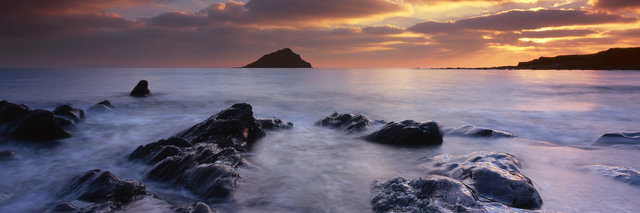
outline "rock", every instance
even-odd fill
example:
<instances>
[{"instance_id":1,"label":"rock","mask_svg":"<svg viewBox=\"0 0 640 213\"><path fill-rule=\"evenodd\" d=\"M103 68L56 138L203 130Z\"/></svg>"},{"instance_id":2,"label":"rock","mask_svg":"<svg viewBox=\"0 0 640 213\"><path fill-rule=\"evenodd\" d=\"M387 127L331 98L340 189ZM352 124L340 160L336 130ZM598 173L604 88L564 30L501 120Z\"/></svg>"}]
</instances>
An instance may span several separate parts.
<instances>
[{"instance_id":1,"label":"rock","mask_svg":"<svg viewBox=\"0 0 640 213\"><path fill-rule=\"evenodd\" d=\"M56 120L52 112L49 111L36 109L37 110L31 110L23 117L18 121L15 124L12 128L11 135L14 138L19 140L36 141L47 141L66 138L72 136L65 132Z\"/></svg>"},{"instance_id":2,"label":"rock","mask_svg":"<svg viewBox=\"0 0 640 213\"><path fill-rule=\"evenodd\" d=\"M9 149L1 151L0 152L0 160L8 160L16 158L17 154L18 154L15 150Z\"/></svg>"},{"instance_id":3,"label":"rock","mask_svg":"<svg viewBox=\"0 0 640 213\"><path fill-rule=\"evenodd\" d=\"M542 57L526 62L519 62L517 66L513 67L507 67L505 68L518 69L545 69L549 70L554 69L571 69L594 70L640 70L640 60L636 60L640 57L640 47L634 47L630 48L613 48L593 54L581 55L564 55L552 57Z\"/></svg>"},{"instance_id":4,"label":"rock","mask_svg":"<svg viewBox=\"0 0 640 213\"><path fill-rule=\"evenodd\" d=\"M240 177L237 173L237 166L247 164L240 153L248 148L248 143L253 143L259 138L264 136L265 132L253 116L252 107L247 104L236 104L212 116L206 120L178 133L175 137L165 139L139 147L130 154L129 160L140 160L148 164L153 165L146 174L147 178L172 183L180 184L195 194L212 201L224 201L230 198Z\"/></svg>"},{"instance_id":5,"label":"rock","mask_svg":"<svg viewBox=\"0 0 640 213\"><path fill-rule=\"evenodd\" d=\"M179 213L209 213L218 212L213 210L206 204L201 202L197 202L193 204L188 208L179 208L174 212Z\"/></svg>"},{"instance_id":6,"label":"rock","mask_svg":"<svg viewBox=\"0 0 640 213\"><path fill-rule=\"evenodd\" d=\"M60 124L62 119L56 118L52 112L38 109L33 110L26 106L10 103L6 101L0 101L0 135L9 136L17 140L38 141L46 141L67 138L71 136L63 130Z\"/></svg>"},{"instance_id":7,"label":"rock","mask_svg":"<svg viewBox=\"0 0 640 213\"><path fill-rule=\"evenodd\" d=\"M410 181L400 177L395 178L387 181L374 183L371 204L374 212L476 212L480 213L485 212L482 206L470 189L459 181L443 176L433 175L425 178L421 178Z\"/></svg>"},{"instance_id":8,"label":"rock","mask_svg":"<svg viewBox=\"0 0 640 213\"><path fill-rule=\"evenodd\" d=\"M602 174L603 175L615 178L616 180L636 186L640 186L640 173L636 169L629 167L612 166L602 165L592 165L585 167L591 170Z\"/></svg>"},{"instance_id":9,"label":"rock","mask_svg":"<svg viewBox=\"0 0 640 213\"><path fill-rule=\"evenodd\" d=\"M56 107L53 112L53 113L56 117L65 119L70 121L75 124L85 119L85 115L83 110L81 109L74 108L67 104Z\"/></svg>"},{"instance_id":10,"label":"rock","mask_svg":"<svg viewBox=\"0 0 640 213\"><path fill-rule=\"evenodd\" d=\"M631 133L608 133L603 135L590 145L597 146L618 145L635 145L640 144L640 132L635 132Z\"/></svg>"},{"instance_id":11,"label":"rock","mask_svg":"<svg viewBox=\"0 0 640 213\"><path fill-rule=\"evenodd\" d=\"M311 64L302 59L299 54L294 53L290 48L286 48L270 53L263 56L258 60L243 67L244 68L311 68Z\"/></svg>"},{"instance_id":12,"label":"rock","mask_svg":"<svg viewBox=\"0 0 640 213\"><path fill-rule=\"evenodd\" d=\"M131 91L130 96L139 97L143 97L150 96L151 94L150 90L148 88L148 83L146 80L142 80L134 87L135 88Z\"/></svg>"},{"instance_id":13,"label":"rock","mask_svg":"<svg viewBox=\"0 0 640 213\"><path fill-rule=\"evenodd\" d=\"M316 122L316 125L330 128L337 129L351 133L360 132L366 130L370 125L374 123L378 123L378 121L372 121L364 115L360 114L356 115L352 114L340 114L337 112L335 112L330 115L326 117L321 120Z\"/></svg>"},{"instance_id":14,"label":"rock","mask_svg":"<svg viewBox=\"0 0 640 213\"><path fill-rule=\"evenodd\" d=\"M443 133L438 123L433 121L421 123L411 120L406 120L399 123L391 122L372 133L364 136L362 138L368 141L385 144L401 146L419 146L440 145L443 141Z\"/></svg>"},{"instance_id":15,"label":"rock","mask_svg":"<svg viewBox=\"0 0 640 213\"><path fill-rule=\"evenodd\" d=\"M289 129L293 128L293 124L291 122L287 122L277 118L256 118L256 120L260 125L261 123L262 128L266 130Z\"/></svg>"},{"instance_id":16,"label":"rock","mask_svg":"<svg viewBox=\"0 0 640 213\"><path fill-rule=\"evenodd\" d=\"M543 202L537 191L534 187L532 181L521 172L519 160L514 156L506 153L477 151L469 154L456 156L448 154L444 154L432 157L430 164L426 167L433 169L430 174L444 175L460 181L477 193L479 197L489 200L499 202L508 206L527 209L536 209L540 208Z\"/></svg>"},{"instance_id":17,"label":"rock","mask_svg":"<svg viewBox=\"0 0 640 213\"><path fill-rule=\"evenodd\" d=\"M471 125L463 125L463 126L453 129L449 129L444 131L446 135L460 136L477 137L495 138L500 137L515 137L515 135L507 132L481 127L479 127Z\"/></svg>"},{"instance_id":18,"label":"rock","mask_svg":"<svg viewBox=\"0 0 640 213\"><path fill-rule=\"evenodd\" d=\"M73 178L62 190L58 195L59 199L65 201L54 207L54 212L114 212L121 209L123 205L131 202L149 194L146 191L144 185L135 180L122 180L111 172L98 169L94 169ZM82 201L92 203L88 205L80 207L72 204L73 201Z\"/></svg>"},{"instance_id":19,"label":"rock","mask_svg":"<svg viewBox=\"0 0 640 213\"><path fill-rule=\"evenodd\" d=\"M114 107L108 100L104 100L94 105L89 108L90 111L94 111L98 112L105 111L109 111L113 109Z\"/></svg>"},{"instance_id":20,"label":"rock","mask_svg":"<svg viewBox=\"0 0 640 213\"><path fill-rule=\"evenodd\" d=\"M176 137L181 138L193 144L205 142L210 143L215 143L223 147L231 146L243 148L248 144L245 143L252 143L259 138L264 137L265 133L260 124L254 119L251 105L244 103L237 103L202 122L177 134Z\"/></svg>"}]
</instances>

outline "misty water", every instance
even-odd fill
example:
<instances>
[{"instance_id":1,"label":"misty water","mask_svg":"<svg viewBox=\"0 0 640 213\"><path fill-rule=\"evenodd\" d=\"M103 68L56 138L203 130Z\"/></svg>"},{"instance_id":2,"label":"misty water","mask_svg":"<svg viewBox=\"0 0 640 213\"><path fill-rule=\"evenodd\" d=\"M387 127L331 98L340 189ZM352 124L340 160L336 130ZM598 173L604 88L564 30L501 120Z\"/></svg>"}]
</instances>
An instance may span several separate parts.
<instances>
[{"instance_id":1,"label":"misty water","mask_svg":"<svg viewBox=\"0 0 640 213\"><path fill-rule=\"evenodd\" d=\"M588 145L606 132L640 132L640 72L628 71L439 70L419 69L317 69L0 69L0 99L49 110L66 103L84 109L105 99L109 99L116 108L112 112L100 113L86 111L86 120L70 131L73 137L56 142L40 143L18 142L2 138L0 150L13 149L19 153L16 159L0 162L0 212L41 212L51 208L61 187L74 176L95 168L110 170L120 177L139 180L153 193L177 206L186 206L199 198L180 186L147 180L143 176L150 166L127 160L128 155L138 146L166 138L205 119L235 103L244 102L252 105L255 117L276 117L295 123L292 130L267 132L267 136L257 142L247 156L251 166L239 169L241 179L232 201L220 204L208 203L224 212L369 212L370 187L374 180L396 177L414 178L424 176L430 170L418 164L422 158L444 153L461 154L479 150L508 152L521 159L523 172L532 180L544 202L542 211L563 212L636 212L640 207L640 188L585 169L589 164L640 167L640 147L594 147ZM442 146L418 148L399 148L367 142L341 132L314 126L314 122L336 111L342 113L362 113L373 119L396 121L411 119L419 121L437 120L444 128L470 124L514 133L519 137L503 139L483 139L446 136ZM146 98L132 98L127 94L140 79L148 79L153 96ZM141 202L124 211L159 211L165 204Z\"/></svg>"}]
</instances>

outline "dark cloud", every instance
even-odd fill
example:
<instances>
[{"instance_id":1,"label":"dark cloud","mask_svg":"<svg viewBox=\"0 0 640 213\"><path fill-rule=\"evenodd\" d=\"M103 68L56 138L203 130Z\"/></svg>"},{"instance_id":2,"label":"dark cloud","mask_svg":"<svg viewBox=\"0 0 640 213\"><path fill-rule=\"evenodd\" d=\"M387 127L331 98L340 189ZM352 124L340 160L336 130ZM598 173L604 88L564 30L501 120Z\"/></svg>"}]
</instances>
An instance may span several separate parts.
<instances>
[{"instance_id":1,"label":"dark cloud","mask_svg":"<svg viewBox=\"0 0 640 213\"><path fill-rule=\"evenodd\" d=\"M145 20L148 25L152 26L156 26L174 28L178 28L199 27L209 25L213 22L209 17L205 16L186 13L172 12L168 12L170 13L165 13Z\"/></svg>"},{"instance_id":2,"label":"dark cloud","mask_svg":"<svg viewBox=\"0 0 640 213\"><path fill-rule=\"evenodd\" d=\"M545 31L527 31L516 34L520 37L532 38L536 38L565 37L578 37L590 35L599 33L598 31L592 30L549 30Z\"/></svg>"},{"instance_id":3,"label":"dark cloud","mask_svg":"<svg viewBox=\"0 0 640 213\"><path fill-rule=\"evenodd\" d=\"M368 27L362 28L362 31L366 33L377 34L400 34L404 32L405 30L401 28L393 26L374 26L372 27Z\"/></svg>"},{"instance_id":4,"label":"dark cloud","mask_svg":"<svg viewBox=\"0 0 640 213\"><path fill-rule=\"evenodd\" d=\"M408 28L408 30L415 32L423 33L427 34L448 33L460 30L462 29L455 23L451 22L442 22L428 21L426 22L422 22Z\"/></svg>"},{"instance_id":5,"label":"dark cloud","mask_svg":"<svg viewBox=\"0 0 640 213\"><path fill-rule=\"evenodd\" d=\"M4 0L0 2L0 13L5 13L32 14L36 13L41 14L75 13L97 12L107 8L130 7L137 5L154 3L163 0L53 0Z\"/></svg>"},{"instance_id":6,"label":"dark cloud","mask_svg":"<svg viewBox=\"0 0 640 213\"><path fill-rule=\"evenodd\" d=\"M615 11L627 9L640 9L640 1L638 0L593 0L592 4L594 8L603 9L613 11Z\"/></svg>"},{"instance_id":7,"label":"dark cloud","mask_svg":"<svg viewBox=\"0 0 640 213\"><path fill-rule=\"evenodd\" d=\"M246 7L251 14L257 18L261 19L284 20L288 20L295 19L300 20L323 19L357 18L393 12L397 12L403 10L400 6L389 1L383 0L252 0L246 3Z\"/></svg>"}]
</instances>

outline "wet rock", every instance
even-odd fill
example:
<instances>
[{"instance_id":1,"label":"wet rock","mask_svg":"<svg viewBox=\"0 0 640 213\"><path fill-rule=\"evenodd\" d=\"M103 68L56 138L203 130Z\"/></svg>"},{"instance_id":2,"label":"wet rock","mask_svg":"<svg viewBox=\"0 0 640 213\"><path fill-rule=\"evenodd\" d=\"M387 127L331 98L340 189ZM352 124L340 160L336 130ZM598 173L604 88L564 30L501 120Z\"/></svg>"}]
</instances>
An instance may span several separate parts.
<instances>
[{"instance_id":1,"label":"wet rock","mask_svg":"<svg viewBox=\"0 0 640 213\"><path fill-rule=\"evenodd\" d=\"M630 167L611 166L603 165L592 165L586 167L595 172L602 174L602 175L612 177L619 181L630 184L636 186L640 186L640 174L638 170Z\"/></svg>"},{"instance_id":2,"label":"wet rock","mask_svg":"<svg viewBox=\"0 0 640 213\"><path fill-rule=\"evenodd\" d=\"M138 82L138 83L130 93L130 96L139 97L143 97L150 96L151 94L150 90L148 88L148 83L146 80L142 80Z\"/></svg>"},{"instance_id":3,"label":"wet rock","mask_svg":"<svg viewBox=\"0 0 640 213\"><path fill-rule=\"evenodd\" d=\"M419 146L440 145L443 141L443 133L438 123L433 121L422 123L411 120L406 120L398 123L391 122L372 133L364 136L362 138L368 141L385 144L401 146Z\"/></svg>"},{"instance_id":4,"label":"wet rock","mask_svg":"<svg viewBox=\"0 0 640 213\"><path fill-rule=\"evenodd\" d=\"M0 152L0 160L8 160L16 158L18 153L15 150L9 149L1 151Z\"/></svg>"},{"instance_id":5,"label":"wet rock","mask_svg":"<svg viewBox=\"0 0 640 213\"><path fill-rule=\"evenodd\" d=\"M111 172L98 169L94 169L73 178L63 189L58 195L59 199L65 201L55 207L53 211L64 212L68 211L77 212L113 212L119 210L123 205L138 199L148 194L142 184L135 180L122 180ZM88 202L91 204L79 207L68 202L79 201Z\"/></svg>"},{"instance_id":6,"label":"wet rock","mask_svg":"<svg viewBox=\"0 0 640 213\"><path fill-rule=\"evenodd\" d=\"M521 172L520 167L520 161L514 156L506 153L477 151L469 154L456 156L448 154L439 155L431 158L427 168L435 168L430 174L444 175L460 181L477 193L479 197L492 201L499 202L508 206L527 209L536 209L540 208L543 202L537 191L534 187L532 181Z\"/></svg>"},{"instance_id":7,"label":"wet rock","mask_svg":"<svg viewBox=\"0 0 640 213\"><path fill-rule=\"evenodd\" d=\"M65 104L57 107L54 109L53 114L58 118L69 120L71 123L76 124L81 121L85 119L85 115L83 110L81 109L74 108L69 105Z\"/></svg>"},{"instance_id":8,"label":"wet rock","mask_svg":"<svg viewBox=\"0 0 640 213\"><path fill-rule=\"evenodd\" d=\"M180 208L176 209L175 213L210 213L219 212L214 210L213 210L206 204L201 202L197 202L193 204L188 208Z\"/></svg>"},{"instance_id":9,"label":"wet rock","mask_svg":"<svg viewBox=\"0 0 640 213\"><path fill-rule=\"evenodd\" d=\"M90 107L89 110L92 111L100 112L105 111L109 111L113 109L114 107L108 100L104 100Z\"/></svg>"},{"instance_id":10,"label":"wet rock","mask_svg":"<svg viewBox=\"0 0 640 213\"><path fill-rule=\"evenodd\" d=\"M46 141L71 137L68 133L63 130L59 123L59 119L56 118L52 112L38 109L33 110L26 106L10 103L6 101L0 101L0 135L5 136L9 136L15 139L31 141Z\"/></svg>"},{"instance_id":11,"label":"wet rock","mask_svg":"<svg viewBox=\"0 0 640 213\"><path fill-rule=\"evenodd\" d=\"M374 183L371 204L374 212L479 212L477 213L485 212L482 206L470 189L459 181L443 176L433 175L425 178L421 178L413 180L409 180L399 177L386 181L378 182Z\"/></svg>"},{"instance_id":12,"label":"wet rock","mask_svg":"<svg viewBox=\"0 0 640 213\"><path fill-rule=\"evenodd\" d=\"M335 112L330 115L326 117L321 120L316 122L316 125L330 128L337 129L351 133L360 132L366 130L371 124L378 123L378 121L372 121L364 115L360 114L357 115L353 114L340 114L337 112Z\"/></svg>"},{"instance_id":13,"label":"wet rock","mask_svg":"<svg viewBox=\"0 0 640 213\"><path fill-rule=\"evenodd\" d=\"M500 137L515 137L515 135L507 132L481 127L479 127L471 125L463 125L463 126L453 129L449 129L444 131L446 135L460 136L477 137L495 138Z\"/></svg>"},{"instance_id":14,"label":"wet rock","mask_svg":"<svg viewBox=\"0 0 640 213\"><path fill-rule=\"evenodd\" d=\"M179 184L190 190L195 194L212 201L222 201L230 198L238 180L237 167L246 164L241 153L248 148L248 142L252 143L259 138L264 136L265 132L253 116L252 107L247 104L236 104L220 112L206 120L178 133L175 137L140 146L130 154L129 159L142 161L153 166L149 170L145 176L150 179Z\"/></svg>"},{"instance_id":15,"label":"wet rock","mask_svg":"<svg viewBox=\"0 0 640 213\"><path fill-rule=\"evenodd\" d=\"M52 213L74 213L79 211L79 208L71 203L69 202L62 202L53 208Z\"/></svg>"},{"instance_id":16,"label":"wet rock","mask_svg":"<svg viewBox=\"0 0 640 213\"><path fill-rule=\"evenodd\" d=\"M18 121L15 124L11 129L10 133L12 137L19 140L36 141L48 141L58 139L67 138L72 136L65 132L62 128L57 122L52 112L49 111L36 109L30 111Z\"/></svg>"},{"instance_id":17,"label":"wet rock","mask_svg":"<svg viewBox=\"0 0 640 213\"><path fill-rule=\"evenodd\" d=\"M590 145L598 146L619 145L636 145L640 144L640 132L634 132L632 133L608 133L603 135L599 138L593 143Z\"/></svg>"},{"instance_id":18,"label":"wet rock","mask_svg":"<svg viewBox=\"0 0 640 213\"><path fill-rule=\"evenodd\" d=\"M256 121L261 124L262 128L266 130L288 129L294 128L293 127L293 123L284 121L280 119L276 118L256 118Z\"/></svg>"},{"instance_id":19,"label":"wet rock","mask_svg":"<svg viewBox=\"0 0 640 213\"><path fill-rule=\"evenodd\" d=\"M205 142L210 143L216 143L222 147L233 146L243 148L247 145L245 143L252 143L259 138L264 137L265 133L260 124L254 119L251 105L244 103L237 103L202 122L177 134L176 137L181 138L193 144Z\"/></svg>"}]
</instances>

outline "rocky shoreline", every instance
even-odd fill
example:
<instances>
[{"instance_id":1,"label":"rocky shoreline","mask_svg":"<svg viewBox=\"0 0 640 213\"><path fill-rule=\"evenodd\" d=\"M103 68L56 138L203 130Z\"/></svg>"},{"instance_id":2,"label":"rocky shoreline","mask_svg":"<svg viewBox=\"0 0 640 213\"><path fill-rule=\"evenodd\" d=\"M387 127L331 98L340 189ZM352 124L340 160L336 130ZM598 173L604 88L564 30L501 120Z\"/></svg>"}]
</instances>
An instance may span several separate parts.
<instances>
[{"instance_id":1,"label":"rocky shoreline","mask_svg":"<svg viewBox=\"0 0 640 213\"><path fill-rule=\"evenodd\" d=\"M276 118L255 118L252 106L246 103L237 103L194 125L165 139L139 146L128 155L129 161L144 165L148 167L143 180L122 179L110 171L99 169L92 170L76 176L57 193L56 204L50 207L49 212L115 212L125 209L141 200L153 200L166 203L167 211L180 212L216 212L205 203L218 203L233 202L233 195L241 178L238 168L252 165L245 155L262 137L268 137L270 131L294 129L293 123ZM408 179L399 174L394 178L374 181L369 195L371 207L374 212L491 212L497 209L522 212L541 209L543 201L535 186L535 182L522 172L522 165L516 156L501 152L477 151L460 155L445 154L427 157L422 160L425 175L418 178ZM403 147L439 146L446 142L445 137L512 138L514 134L503 131L469 125L453 128L444 128L436 121L421 122L412 120L386 122L381 120L373 120L362 114L342 114L335 112L317 121L315 125L342 132L346 135L374 143ZM44 143L74 136L64 130L71 128L83 128L79 125L85 118L85 111L66 104L58 106L52 111L33 109L23 105L0 100L0 136L22 141L34 141ZM148 180L181 187L198 196L198 201L186 208L177 207L146 189L142 182ZM594 165L585 168L635 186L639 186L639 173L633 168L602 165ZM638 133L607 133L591 145L594 146L617 145L638 145ZM130 94L136 97L149 97L148 81L142 80ZM100 113L115 108L107 99L87 109L88 113ZM15 150L0 150L0 160L15 160L19 154Z\"/></svg>"}]
</instances>

